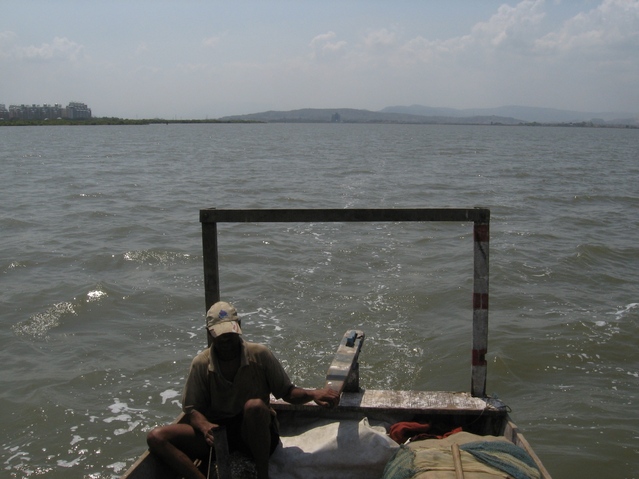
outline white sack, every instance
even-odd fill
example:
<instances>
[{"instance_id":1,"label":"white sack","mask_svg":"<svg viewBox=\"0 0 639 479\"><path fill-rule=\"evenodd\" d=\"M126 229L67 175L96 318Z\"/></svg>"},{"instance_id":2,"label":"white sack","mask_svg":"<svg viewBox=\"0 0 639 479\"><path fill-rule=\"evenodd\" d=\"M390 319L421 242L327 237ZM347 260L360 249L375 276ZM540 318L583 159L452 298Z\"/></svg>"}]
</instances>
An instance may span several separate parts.
<instances>
[{"instance_id":1,"label":"white sack","mask_svg":"<svg viewBox=\"0 0 639 479\"><path fill-rule=\"evenodd\" d=\"M381 477L387 462L399 446L396 442L388 437L384 426L370 426L367 417L358 422L354 420L350 421L317 420L310 424L281 424L282 447L279 447L271 457L269 473L272 479L373 479Z\"/></svg>"}]
</instances>

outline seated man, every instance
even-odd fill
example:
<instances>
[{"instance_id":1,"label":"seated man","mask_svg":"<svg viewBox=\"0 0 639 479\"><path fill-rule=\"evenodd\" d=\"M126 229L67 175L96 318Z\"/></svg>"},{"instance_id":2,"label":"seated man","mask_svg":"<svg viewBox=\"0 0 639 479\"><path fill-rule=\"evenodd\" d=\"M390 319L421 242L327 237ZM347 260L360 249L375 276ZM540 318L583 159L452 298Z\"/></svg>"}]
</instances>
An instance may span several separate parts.
<instances>
[{"instance_id":1,"label":"seated man","mask_svg":"<svg viewBox=\"0 0 639 479\"><path fill-rule=\"evenodd\" d=\"M270 394L293 404L301 404L314 400L319 406L334 407L339 403L339 393L330 389L308 390L294 386L281 365L265 345L244 341L241 337L242 331L236 309L230 303L218 302L211 307L207 314L207 330L212 340L211 347L198 354L193 360L183 394L182 405L187 421L183 423L157 427L149 432L147 439L150 451L160 457L177 473L186 478L201 479L205 477L194 465L193 460L199 458L208 463L213 442L212 430L218 426L225 426L230 450L238 450L248 453L255 461L258 479L268 479L268 464L271 455L279 443L279 435L275 411L270 406Z\"/></svg>"}]
</instances>

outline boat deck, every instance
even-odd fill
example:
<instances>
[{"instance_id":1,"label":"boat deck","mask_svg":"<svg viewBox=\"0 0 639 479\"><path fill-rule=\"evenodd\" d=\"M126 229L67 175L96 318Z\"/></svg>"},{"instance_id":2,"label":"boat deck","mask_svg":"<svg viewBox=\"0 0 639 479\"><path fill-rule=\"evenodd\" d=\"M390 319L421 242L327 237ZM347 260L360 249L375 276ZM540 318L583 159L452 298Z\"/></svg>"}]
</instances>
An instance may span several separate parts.
<instances>
[{"instance_id":1,"label":"boat deck","mask_svg":"<svg viewBox=\"0 0 639 479\"><path fill-rule=\"evenodd\" d=\"M502 434L508 420L507 407L498 401L474 397L467 392L371 390L362 390L358 392L343 392L339 407L332 409L325 409L314 404L294 405L272 398L271 404L279 415L321 418L348 419L361 419L365 417L372 420L384 421L390 424L402 421L426 421L433 424L448 425L450 429L460 426L479 434Z\"/></svg>"},{"instance_id":2,"label":"boat deck","mask_svg":"<svg viewBox=\"0 0 639 479\"><path fill-rule=\"evenodd\" d=\"M503 412L503 408L496 404L487 403L484 399L472 396L467 392L419 391L373 390L363 390L358 392L343 392L338 408L342 411L356 410L362 412L369 411L373 412L387 411L396 414L404 410L413 414L426 414L430 415L453 414L467 415L472 414L494 414ZM318 413L318 407L313 403L302 405L292 405L280 400L273 399L272 403L277 410L307 410L314 413Z\"/></svg>"}]
</instances>

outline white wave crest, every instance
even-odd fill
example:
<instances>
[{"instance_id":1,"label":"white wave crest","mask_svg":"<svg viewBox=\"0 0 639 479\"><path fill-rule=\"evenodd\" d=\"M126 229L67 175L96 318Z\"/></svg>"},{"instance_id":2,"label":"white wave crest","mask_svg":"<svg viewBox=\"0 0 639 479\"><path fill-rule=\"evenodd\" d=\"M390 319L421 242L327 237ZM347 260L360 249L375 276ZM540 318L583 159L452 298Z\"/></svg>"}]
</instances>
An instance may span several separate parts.
<instances>
[{"instance_id":1,"label":"white wave crest","mask_svg":"<svg viewBox=\"0 0 639 479\"><path fill-rule=\"evenodd\" d=\"M60 325L61 319L66 315L77 315L73 303L69 302L61 302L55 304L42 313L37 313L25 321L20 322L13 326L13 330L16 334L36 338L40 338L45 337L50 330Z\"/></svg>"}]
</instances>

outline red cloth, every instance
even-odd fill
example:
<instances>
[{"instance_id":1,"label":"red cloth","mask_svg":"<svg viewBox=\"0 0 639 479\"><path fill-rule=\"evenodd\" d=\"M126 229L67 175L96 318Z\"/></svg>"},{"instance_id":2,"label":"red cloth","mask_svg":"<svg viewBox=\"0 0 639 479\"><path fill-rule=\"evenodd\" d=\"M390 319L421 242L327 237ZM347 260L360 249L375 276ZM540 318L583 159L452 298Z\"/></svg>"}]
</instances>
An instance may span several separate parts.
<instances>
[{"instance_id":1,"label":"red cloth","mask_svg":"<svg viewBox=\"0 0 639 479\"><path fill-rule=\"evenodd\" d=\"M442 439L458 432L463 431L461 427L439 434L432 432L430 423L408 422L400 422L390 426L390 437L396 442L403 445L409 439L412 441L427 439Z\"/></svg>"}]
</instances>

